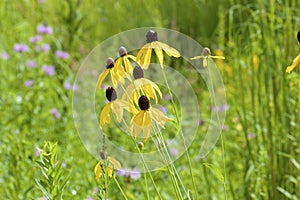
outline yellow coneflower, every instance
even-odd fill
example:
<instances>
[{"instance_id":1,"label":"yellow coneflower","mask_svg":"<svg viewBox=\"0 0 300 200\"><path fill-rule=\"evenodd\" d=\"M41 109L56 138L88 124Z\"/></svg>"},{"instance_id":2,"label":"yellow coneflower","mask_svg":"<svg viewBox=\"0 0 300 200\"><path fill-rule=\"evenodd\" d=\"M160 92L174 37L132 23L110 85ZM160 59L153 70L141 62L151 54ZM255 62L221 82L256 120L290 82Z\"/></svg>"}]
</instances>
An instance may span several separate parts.
<instances>
[{"instance_id":1,"label":"yellow coneflower","mask_svg":"<svg viewBox=\"0 0 300 200\"><path fill-rule=\"evenodd\" d=\"M163 61L164 59L163 54L163 50L168 56L172 56L177 58L180 57L180 53L175 49L164 43L158 41L157 32L151 30L149 31L148 31L146 36L147 40L147 44L144 45L140 50L137 55L136 60L141 66L142 68L147 69L148 69L150 63L152 51L154 48L154 50L159 62L163 68Z\"/></svg>"},{"instance_id":2,"label":"yellow coneflower","mask_svg":"<svg viewBox=\"0 0 300 200\"><path fill-rule=\"evenodd\" d=\"M112 178L113 177L116 175L115 170L119 170L121 169L121 165L118 161L113 158L109 156L108 156L106 160L106 163L104 160L100 160L96 165L94 169L94 173L95 173L96 180L99 180L101 176L105 173L107 173L108 176Z\"/></svg>"},{"instance_id":3,"label":"yellow coneflower","mask_svg":"<svg viewBox=\"0 0 300 200\"><path fill-rule=\"evenodd\" d=\"M116 60L115 64L117 68L121 68L125 69L126 72L130 72L132 69L133 68L130 60L134 61L135 63L136 61L136 57L132 55L129 55L127 52L126 48L122 46L119 49L119 53L120 57Z\"/></svg>"},{"instance_id":4,"label":"yellow coneflower","mask_svg":"<svg viewBox=\"0 0 300 200\"><path fill-rule=\"evenodd\" d=\"M124 109L128 110L128 102L125 102L127 101L117 99L117 95L115 90L111 87L110 87L106 89L106 95L107 99L109 102L105 105L100 114L100 127L102 128L105 124L109 124L111 122L110 115L110 110L112 110L115 114L118 122L122 122L123 112Z\"/></svg>"},{"instance_id":5,"label":"yellow coneflower","mask_svg":"<svg viewBox=\"0 0 300 200\"><path fill-rule=\"evenodd\" d=\"M208 58L219 59L225 59L225 57L221 56L212 56L211 53L210 49L207 47L205 47L202 52L202 55L201 56L197 56L190 59L192 60L201 59L202 57L203 61L203 67L207 67L208 65Z\"/></svg>"},{"instance_id":6,"label":"yellow coneflower","mask_svg":"<svg viewBox=\"0 0 300 200\"><path fill-rule=\"evenodd\" d=\"M144 73L141 67L140 66L136 66L133 71L133 75L135 80L126 88L126 92L123 96L123 100L124 99L128 96L125 95L128 95L129 96L131 101L133 102L137 102L140 95L141 94L145 95L147 98L151 99L155 99L156 103L157 103L158 100L157 93L159 97L162 98L162 94L158 86L153 82L145 78L144 77ZM134 109L130 109L131 111Z\"/></svg>"},{"instance_id":7,"label":"yellow coneflower","mask_svg":"<svg viewBox=\"0 0 300 200\"><path fill-rule=\"evenodd\" d=\"M111 78L111 80L115 88L116 87L117 87L119 81L125 76L126 72L125 72L123 67L115 65L113 58L109 57L106 62L106 68L99 76L97 83L96 88L99 89L103 81L107 76L110 72Z\"/></svg>"},{"instance_id":8,"label":"yellow coneflower","mask_svg":"<svg viewBox=\"0 0 300 200\"><path fill-rule=\"evenodd\" d=\"M150 106L150 102L148 98L146 96L142 95L139 99L138 101L138 105L140 109L140 111L135 114L134 115L131 121L130 126L130 130L134 137L136 137L141 133L139 132L143 132L144 141L146 142L151 132L151 126L154 121L156 123L163 128L164 128L165 122L173 120L171 119L166 116L159 110Z\"/></svg>"}]
</instances>

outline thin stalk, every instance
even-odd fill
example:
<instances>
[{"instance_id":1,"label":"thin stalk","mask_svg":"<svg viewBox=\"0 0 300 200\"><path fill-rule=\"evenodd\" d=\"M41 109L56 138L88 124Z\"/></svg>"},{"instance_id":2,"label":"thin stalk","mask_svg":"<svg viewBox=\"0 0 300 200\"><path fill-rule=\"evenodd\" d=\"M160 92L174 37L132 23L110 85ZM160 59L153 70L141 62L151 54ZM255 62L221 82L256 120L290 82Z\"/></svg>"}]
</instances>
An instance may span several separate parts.
<instances>
[{"instance_id":1,"label":"thin stalk","mask_svg":"<svg viewBox=\"0 0 300 200\"><path fill-rule=\"evenodd\" d=\"M223 165L224 181L223 185L224 189L225 200L227 200L226 182L226 171L225 154L225 150L223 138L221 133L220 135L221 136L222 150L222 155ZM212 88L212 92L213 98L215 98L215 94L213 86L213 82L211 77L212 77L211 75L209 66L207 66L208 74L210 78L210 83ZM217 114L218 122L220 122L219 115L217 111ZM214 101L215 106L217 106L216 101Z\"/></svg>"},{"instance_id":2,"label":"thin stalk","mask_svg":"<svg viewBox=\"0 0 300 200\"><path fill-rule=\"evenodd\" d=\"M117 179L116 178L115 176L114 179L117 185L125 200L128 200L124 192L119 184ZM107 200L107 197L106 198Z\"/></svg>"},{"instance_id":3,"label":"thin stalk","mask_svg":"<svg viewBox=\"0 0 300 200\"><path fill-rule=\"evenodd\" d=\"M190 174L192 178L192 182L195 194L196 199L198 199L198 194L196 184L194 178L194 174L193 176L191 161L189 153L184 136L181 130L180 133L181 138L182 136L184 146L186 150L186 152L185 153L188 160L189 170ZM177 124L181 124L179 122L179 117L175 104L172 93L171 92L167 78L162 66L161 65L162 71L162 75L163 73L164 80L167 86L171 101L171 103L173 107L175 114L177 122Z\"/></svg>"}]
</instances>

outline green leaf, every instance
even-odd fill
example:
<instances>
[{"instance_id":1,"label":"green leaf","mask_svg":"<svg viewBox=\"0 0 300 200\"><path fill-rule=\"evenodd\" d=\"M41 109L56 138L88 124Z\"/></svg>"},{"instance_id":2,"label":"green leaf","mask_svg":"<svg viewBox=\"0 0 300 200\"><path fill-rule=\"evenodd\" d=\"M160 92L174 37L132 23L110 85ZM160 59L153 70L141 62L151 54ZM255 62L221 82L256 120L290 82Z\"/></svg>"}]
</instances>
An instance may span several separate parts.
<instances>
[{"instance_id":1,"label":"green leaf","mask_svg":"<svg viewBox=\"0 0 300 200\"><path fill-rule=\"evenodd\" d=\"M47 198L48 200L52 199L50 198L51 196L50 195L41 182L37 179L35 179L35 181L38 186L43 193Z\"/></svg>"},{"instance_id":2,"label":"green leaf","mask_svg":"<svg viewBox=\"0 0 300 200\"><path fill-rule=\"evenodd\" d=\"M204 166L208 168L209 170L210 168L210 170L219 181L223 184L225 183L224 177L221 172L217 167L212 164L206 163L204 163Z\"/></svg>"},{"instance_id":3,"label":"green leaf","mask_svg":"<svg viewBox=\"0 0 300 200\"><path fill-rule=\"evenodd\" d=\"M287 191L283 188L278 186L277 189L277 190L283 194L283 195L289 199L296 200L298 200L298 198L294 195Z\"/></svg>"}]
</instances>

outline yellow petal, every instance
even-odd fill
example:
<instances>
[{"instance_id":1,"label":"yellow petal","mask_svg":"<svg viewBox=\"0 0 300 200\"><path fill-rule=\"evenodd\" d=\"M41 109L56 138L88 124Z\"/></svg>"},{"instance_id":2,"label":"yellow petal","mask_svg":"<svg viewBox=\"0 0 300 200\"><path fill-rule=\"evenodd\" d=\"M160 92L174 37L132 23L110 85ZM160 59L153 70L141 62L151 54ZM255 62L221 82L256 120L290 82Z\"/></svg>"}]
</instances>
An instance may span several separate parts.
<instances>
[{"instance_id":1,"label":"yellow petal","mask_svg":"<svg viewBox=\"0 0 300 200\"><path fill-rule=\"evenodd\" d=\"M150 43L148 43L146 44L141 48L136 57L136 62L140 64L141 66L141 61L142 57L144 57L149 47L150 49L151 47Z\"/></svg>"},{"instance_id":2,"label":"yellow petal","mask_svg":"<svg viewBox=\"0 0 300 200\"><path fill-rule=\"evenodd\" d=\"M110 165L113 166L114 169L120 170L121 169L121 165L117 160L112 157L108 156L107 159Z\"/></svg>"},{"instance_id":3,"label":"yellow petal","mask_svg":"<svg viewBox=\"0 0 300 200\"><path fill-rule=\"evenodd\" d=\"M154 50L158 59L160 64L163 66L162 63L163 65L163 55L162 48L159 46L158 46L154 48Z\"/></svg>"},{"instance_id":4,"label":"yellow petal","mask_svg":"<svg viewBox=\"0 0 300 200\"><path fill-rule=\"evenodd\" d=\"M130 72L132 69L132 65L127 56L124 56L123 59L125 66L125 68L126 72Z\"/></svg>"},{"instance_id":5,"label":"yellow petal","mask_svg":"<svg viewBox=\"0 0 300 200\"><path fill-rule=\"evenodd\" d=\"M180 57L180 53L175 49L164 43L160 42L157 41L158 44L159 42L159 46L165 51L168 56L172 56L177 58Z\"/></svg>"},{"instance_id":6,"label":"yellow petal","mask_svg":"<svg viewBox=\"0 0 300 200\"><path fill-rule=\"evenodd\" d=\"M225 59L225 57L221 56L209 56L210 58L219 59Z\"/></svg>"},{"instance_id":7,"label":"yellow petal","mask_svg":"<svg viewBox=\"0 0 300 200\"><path fill-rule=\"evenodd\" d=\"M96 180L99 180L103 173L102 168L103 162L101 161L99 161L96 165L94 169L94 173L95 173Z\"/></svg>"},{"instance_id":8,"label":"yellow petal","mask_svg":"<svg viewBox=\"0 0 300 200\"><path fill-rule=\"evenodd\" d=\"M165 122L170 121L173 119L169 118L166 116L159 110L155 108L153 108L149 111L150 113L150 115L153 120L163 128L164 128L164 126Z\"/></svg>"},{"instance_id":9,"label":"yellow petal","mask_svg":"<svg viewBox=\"0 0 300 200\"><path fill-rule=\"evenodd\" d=\"M136 57L132 55L128 55L130 54L126 55L127 57L131 59L135 62L136 62Z\"/></svg>"},{"instance_id":10,"label":"yellow petal","mask_svg":"<svg viewBox=\"0 0 300 200\"><path fill-rule=\"evenodd\" d=\"M300 52L295 59L293 61L291 65L286 68L286 72L289 73L295 68L297 68L295 67L299 64L300 60Z\"/></svg>"},{"instance_id":11,"label":"yellow petal","mask_svg":"<svg viewBox=\"0 0 300 200\"><path fill-rule=\"evenodd\" d=\"M193 60L200 59L200 58L204 58L204 56L196 56L192 58L189 59Z\"/></svg>"},{"instance_id":12,"label":"yellow petal","mask_svg":"<svg viewBox=\"0 0 300 200\"><path fill-rule=\"evenodd\" d=\"M110 116L111 102L110 102L106 104L102 110L100 116L100 127L102 128L104 124L105 126L106 122L108 125L110 122Z\"/></svg>"},{"instance_id":13,"label":"yellow petal","mask_svg":"<svg viewBox=\"0 0 300 200\"><path fill-rule=\"evenodd\" d=\"M144 140L145 143L149 137L151 133L151 125L146 126L143 130Z\"/></svg>"},{"instance_id":14,"label":"yellow petal","mask_svg":"<svg viewBox=\"0 0 300 200\"><path fill-rule=\"evenodd\" d=\"M109 69L105 69L99 76L97 83L96 88L99 89L103 81L106 77L108 74L110 70Z\"/></svg>"},{"instance_id":15,"label":"yellow petal","mask_svg":"<svg viewBox=\"0 0 300 200\"><path fill-rule=\"evenodd\" d=\"M150 123L151 125L151 119L148 111L145 111L141 110L138 114L133 117L133 119L132 119L135 124L143 128L144 127L149 125Z\"/></svg>"},{"instance_id":16,"label":"yellow petal","mask_svg":"<svg viewBox=\"0 0 300 200\"><path fill-rule=\"evenodd\" d=\"M118 99L114 101L113 100L111 107L112 110L116 116L118 122L120 123L122 120L123 115L123 111L124 109L128 110L128 102L127 102L123 100L118 100Z\"/></svg>"}]
</instances>

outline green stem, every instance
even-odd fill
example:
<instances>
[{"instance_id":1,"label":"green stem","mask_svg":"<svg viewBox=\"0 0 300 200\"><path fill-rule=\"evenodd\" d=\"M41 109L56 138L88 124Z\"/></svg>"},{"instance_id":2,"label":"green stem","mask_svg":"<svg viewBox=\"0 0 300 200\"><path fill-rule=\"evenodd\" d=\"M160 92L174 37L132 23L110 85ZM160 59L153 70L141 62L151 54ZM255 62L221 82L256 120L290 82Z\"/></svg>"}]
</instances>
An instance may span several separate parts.
<instances>
[{"instance_id":1,"label":"green stem","mask_svg":"<svg viewBox=\"0 0 300 200\"><path fill-rule=\"evenodd\" d=\"M117 185L125 200L128 200L126 196L119 183L117 179L116 178L115 176L114 179ZM107 197L106 198L107 200Z\"/></svg>"}]
</instances>

